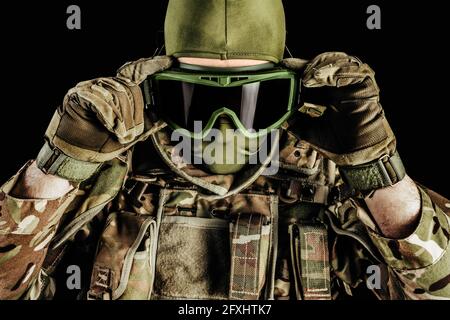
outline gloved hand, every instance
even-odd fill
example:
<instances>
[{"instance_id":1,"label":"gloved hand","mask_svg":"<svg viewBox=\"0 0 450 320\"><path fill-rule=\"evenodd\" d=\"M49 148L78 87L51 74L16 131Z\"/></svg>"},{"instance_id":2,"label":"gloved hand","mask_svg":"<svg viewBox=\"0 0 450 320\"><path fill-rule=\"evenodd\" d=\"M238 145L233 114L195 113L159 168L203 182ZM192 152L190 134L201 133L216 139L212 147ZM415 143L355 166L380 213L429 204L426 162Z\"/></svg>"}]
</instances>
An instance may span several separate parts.
<instances>
[{"instance_id":1,"label":"gloved hand","mask_svg":"<svg viewBox=\"0 0 450 320\"><path fill-rule=\"evenodd\" d=\"M46 143L39 154L37 160L38 167L44 171L76 182L84 180L94 173L101 163L112 159L127 150L148 128L144 124L144 100L139 84L152 74L169 68L172 63L172 58L165 56L149 59L143 59L126 64L120 68L116 77L108 78L100 78L80 83L66 94L63 103L56 111L45 134Z\"/></svg>"},{"instance_id":2,"label":"gloved hand","mask_svg":"<svg viewBox=\"0 0 450 320\"><path fill-rule=\"evenodd\" d=\"M387 121L379 100L379 89L375 81L374 73L370 67L359 60L344 53L336 52L322 54L313 59L306 68L302 77L302 96L305 103L304 107L325 111L319 116L312 117L306 114L300 114L294 120L290 127L294 134L307 141L316 149L339 166L344 177L355 189L364 191L393 184L404 176L404 169L396 150L396 139Z\"/></svg>"}]
</instances>

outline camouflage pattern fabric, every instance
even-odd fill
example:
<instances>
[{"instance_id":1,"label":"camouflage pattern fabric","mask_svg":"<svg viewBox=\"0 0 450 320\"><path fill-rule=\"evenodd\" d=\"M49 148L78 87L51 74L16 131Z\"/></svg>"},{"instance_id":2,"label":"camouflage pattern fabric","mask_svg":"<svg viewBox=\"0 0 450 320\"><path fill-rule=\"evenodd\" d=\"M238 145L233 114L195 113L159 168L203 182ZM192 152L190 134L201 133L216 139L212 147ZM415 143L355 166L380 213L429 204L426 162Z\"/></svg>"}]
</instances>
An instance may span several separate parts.
<instances>
[{"instance_id":1,"label":"camouflage pattern fabric","mask_svg":"<svg viewBox=\"0 0 450 320\"><path fill-rule=\"evenodd\" d=\"M181 190L177 188L165 188L160 190L159 205L156 215L159 227L156 261L155 282L151 299L228 299L228 284L230 268L228 229L228 220L212 217L206 210L223 210L222 202L211 203L205 208L205 201L201 201L201 195L194 190Z\"/></svg>"},{"instance_id":2,"label":"camouflage pattern fabric","mask_svg":"<svg viewBox=\"0 0 450 320\"><path fill-rule=\"evenodd\" d=\"M314 151L309 144L284 132L280 140L281 151L280 170L276 176L262 176L253 168L246 168L237 175L213 175L171 157L173 150L162 122L150 139L158 135L160 150L149 140L141 142L126 156L122 154L102 165L90 179L83 182L72 192L58 199L18 199L11 196L10 191L23 170L0 188L0 299L51 299L60 283L64 286L66 278L57 278L59 268L63 268L66 257L64 247L96 247L98 242L88 243L84 235L103 235L102 241L111 245L112 252L100 246L96 261L88 261L90 268L96 265L92 278L99 285L106 275L106 285L114 295L108 298L145 299L154 280L152 298L196 298L200 299L257 298L295 299L295 278L300 288L306 286L310 273L302 273L306 279L291 274L292 260L288 227L319 218L326 224L330 267L330 290L332 299L348 298L362 294L380 299L450 299L450 222L449 213L450 201L420 186L421 202L420 222L413 233L403 239L389 239L382 236L362 203L345 193L334 194L343 185L334 164ZM156 218L161 243L138 241L137 225ZM126 77L139 83L147 71L145 64L131 65L124 65L118 76L120 86L127 84ZM124 229L107 227L105 216L120 220L126 217L112 214L129 211L136 220ZM154 162L155 166L148 171L134 172L130 158L138 153L139 145L143 147L144 162ZM371 289L366 286L368 266L379 266L381 273L381 287ZM230 244L229 219L238 216L243 218L234 244ZM128 129L132 128L133 137L142 137L140 122L118 129L121 137L128 142ZM97 81L94 95L101 98L104 86L116 86L108 81ZM279 224L272 220L269 234L260 220L272 217L276 210ZM301 243L298 247L300 260L312 251ZM157 260L152 267L152 259L147 259L151 250L157 251ZM246 254L240 242L243 238L252 247ZM77 89L93 90L94 83L86 83ZM242 265L231 259L232 254L247 261ZM220 290L211 291L221 273ZM91 222L97 216L101 225L100 232ZM83 291L90 288L88 280L82 284ZM329 209L326 216L319 216L325 206ZM169 162L161 161L162 153L166 155ZM117 275L112 282L107 279L113 273ZM324 282L312 272L312 278ZM246 280L249 273L253 280ZM233 286L226 292L231 281Z\"/></svg>"},{"instance_id":3,"label":"camouflage pattern fabric","mask_svg":"<svg viewBox=\"0 0 450 320\"><path fill-rule=\"evenodd\" d=\"M366 290L367 266L378 265L382 271L382 288L372 290L374 297L381 299L446 299L450 298L448 238L449 226L448 209L445 205L450 202L443 198L431 197L420 187L422 198L422 218L415 232L406 239L387 239L380 236L369 216L357 202L349 199L329 207L335 219L333 226L328 225L328 235L330 254L332 299L357 294L358 290ZM105 167L96 178L84 184L69 198L54 199L47 202L44 212L37 214L35 207L41 210L39 199L20 200L9 197L8 193L16 178L12 179L3 186L1 197L0 238L2 251L0 253L1 297L11 299L20 297L29 299L50 298L54 292L54 284L41 266L46 249L35 252L31 250L24 251L24 241L30 241L31 235L18 235L11 233L29 216L37 215L40 221L32 234L44 234L52 229L51 225L45 225L45 219L59 212L63 218L61 224L62 235L58 232L58 240L73 239L75 230L80 229L90 219L89 210L110 203L106 210L110 212L119 203L134 203L128 208L145 208L147 214L154 215L158 207L157 199L150 187L145 192L117 193L124 183L127 170L125 163L118 160L112 165ZM241 194L213 202L203 199L191 190L178 190L178 195L169 197L165 209L167 215L185 215L187 219L194 212L203 216L212 212L221 213L217 208L233 209L233 212L249 212L264 207L252 198ZM289 272L290 255L286 250L290 245L283 240L286 229L280 224L278 231L278 244L277 274L274 288L275 298L280 299L293 298L294 278ZM299 200L293 203L285 202L280 198L279 211L280 219L292 224L296 222L290 212L297 214L308 208L307 204ZM124 297L137 298L146 290L137 287L146 283L138 280L131 271ZM266 186L265 192L278 189L279 180L260 177L247 189L259 192ZM23 278L29 263L36 264L29 277ZM147 266L132 263L132 270L149 270ZM380 263L370 252L381 252ZM21 207L20 221L16 212L10 207ZM311 207L311 215L315 215L315 207ZM311 163L306 159L302 159L303 164ZM125 196L137 197L133 201ZM21 250L15 249L21 245Z\"/></svg>"},{"instance_id":4,"label":"camouflage pattern fabric","mask_svg":"<svg viewBox=\"0 0 450 320\"><path fill-rule=\"evenodd\" d=\"M7 195L14 185L18 177L31 162L21 169L17 176L6 183L0 190L0 298L5 299L17 299L27 290L32 282L39 274L51 240L55 234L61 218L67 207L71 202L75 194L74 190L60 199L19 199Z\"/></svg>"},{"instance_id":5,"label":"camouflage pattern fabric","mask_svg":"<svg viewBox=\"0 0 450 320\"><path fill-rule=\"evenodd\" d=\"M27 297L39 297L48 284L48 276L44 270L51 262L44 261L48 257L47 250L54 251L59 242L72 238L85 224L97 214L115 197L121 186L127 170L126 164L118 160L114 160L104 165L96 177L75 189L65 196L58 199L19 199L11 197L8 194L21 174L31 162L19 171L17 175L8 181L0 190L0 277L2 285L0 289L0 297L9 299L18 298L30 287Z\"/></svg>"},{"instance_id":6,"label":"camouflage pattern fabric","mask_svg":"<svg viewBox=\"0 0 450 320\"><path fill-rule=\"evenodd\" d=\"M45 133L46 142L37 157L37 166L44 172L59 176L70 181L79 182L86 180L100 167L103 162L109 161L119 156L140 140L144 140L155 131L159 129L159 124L151 121L145 114L144 96L139 85L147 76L170 67L173 58L162 56L129 62L120 68L116 77L104 77L78 83L75 87L68 91L61 105L55 112Z\"/></svg>"},{"instance_id":7,"label":"camouflage pattern fabric","mask_svg":"<svg viewBox=\"0 0 450 320\"><path fill-rule=\"evenodd\" d=\"M348 237L335 237L331 255L333 268L338 276L352 289L365 284L367 279L366 267L370 265L379 265L382 271L383 280L381 289L373 289L373 293L380 299L412 299L416 300L435 299L450 299L449 245L449 215L431 201L430 197L423 188L419 187L421 198L421 216L419 224L411 235L403 239L390 239L382 236L378 231L374 222L364 208L355 201L350 199L331 208L339 219L339 228L345 231L352 231L348 234L359 239L358 243L348 241ZM376 249L381 254L382 265L369 252L368 248ZM356 236L362 232L361 236Z\"/></svg>"},{"instance_id":8,"label":"camouflage pattern fabric","mask_svg":"<svg viewBox=\"0 0 450 320\"><path fill-rule=\"evenodd\" d=\"M158 250L156 266L156 275L153 299L178 299L182 298L203 299L229 299L232 278L244 281L250 276L250 282L255 284L253 300L259 297L262 289L270 272L267 268L271 260L270 252L271 232L272 228L269 222L274 219L275 197L258 194L239 194L222 199L212 200L207 200L205 195L196 190L182 189L178 187L173 189L167 188L162 189L160 199L162 217L159 232ZM257 254L258 264L253 264L247 268L246 278L242 276L242 260L238 266L231 267L236 260L233 230L236 231L235 222L229 225L229 221L252 215L255 221L265 221L265 226L259 225L262 229L258 231L258 239L255 250ZM248 226L242 221L242 230L247 232ZM238 270L239 274L235 273L231 270ZM228 235L231 230L231 241ZM251 254L250 249L247 253Z\"/></svg>"},{"instance_id":9,"label":"camouflage pattern fabric","mask_svg":"<svg viewBox=\"0 0 450 320\"><path fill-rule=\"evenodd\" d=\"M154 238L156 235L156 224L154 218L148 216L125 212L113 213L108 216L107 224L100 241L92 276L90 290L88 293L88 299L100 299L107 300L126 299L145 300L149 299L153 285L154 265L152 260L154 244Z\"/></svg>"},{"instance_id":10,"label":"camouflage pattern fabric","mask_svg":"<svg viewBox=\"0 0 450 320\"><path fill-rule=\"evenodd\" d=\"M290 127L296 136L309 142L322 154L340 166L354 166L376 160L387 154L391 156L396 150L396 139L387 121L379 100L379 88L375 80L375 73L369 66L358 59L341 52L325 52L312 59L303 73L302 80L302 94L304 99L309 105L330 106L322 116L318 117L298 116ZM353 128L350 132L348 128Z\"/></svg>"},{"instance_id":11,"label":"camouflage pattern fabric","mask_svg":"<svg viewBox=\"0 0 450 320\"><path fill-rule=\"evenodd\" d=\"M279 196L287 202L291 201L315 202L313 203L327 204L331 188L334 186L336 178L336 165L331 161L325 158L316 151L305 141L299 140L291 133L288 130L283 137L282 146L280 150L279 164L282 172L279 175L285 170L286 174L286 181L290 182Z\"/></svg>"},{"instance_id":12,"label":"camouflage pattern fabric","mask_svg":"<svg viewBox=\"0 0 450 320\"><path fill-rule=\"evenodd\" d=\"M329 251L328 246L327 231L324 225L316 224L295 224L290 226L289 231L291 238L291 259L293 267L297 298L304 300L331 300Z\"/></svg>"},{"instance_id":13,"label":"camouflage pattern fabric","mask_svg":"<svg viewBox=\"0 0 450 320\"><path fill-rule=\"evenodd\" d=\"M128 171L126 159L114 159L103 164L97 175L79 185L75 197L68 207L62 221L61 226L52 242L52 248L58 247L66 241L73 238L77 232L105 208L117 195L123 186L124 181Z\"/></svg>"},{"instance_id":14,"label":"camouflage pattern fabric","mask_svg":"<svg viewBox=\"0 0 450 320\"><path fill-rule=\"evenodd\" d=\"M231 245L232 243L231 254L230 289L229 295L230 299L243 300L258 300L260 293L260 269L265 269L266 260L261 260L261 255L268 256L261 250L268 250L267 246L262 245L263 241L267 242L269 233L266 226L264 226L264 216L252 214L247 215L239 214L237 218L236 222L232 223L230 227Z\"/></svg>"},{"instance_id":15,"label":"camouflage pattern fabric","mask_svg":"<svg viewBox=\"0 0 450 320\"><path fill-rule=\"evenodd\" d=\"M420 189L422 200L422 210L420 222L413 234L403 239L395 240L383 237L369 229L369 234L385 259L386 263L395 271L401 281L404 285L404 292L407 297L411 299L448 299L450 292L450 270L447 269L450 264L450 254L448 249L450 240L450 217L443 212L439 207L434 207L428 194L424 191Z\"/></svg>"}]
</instances>

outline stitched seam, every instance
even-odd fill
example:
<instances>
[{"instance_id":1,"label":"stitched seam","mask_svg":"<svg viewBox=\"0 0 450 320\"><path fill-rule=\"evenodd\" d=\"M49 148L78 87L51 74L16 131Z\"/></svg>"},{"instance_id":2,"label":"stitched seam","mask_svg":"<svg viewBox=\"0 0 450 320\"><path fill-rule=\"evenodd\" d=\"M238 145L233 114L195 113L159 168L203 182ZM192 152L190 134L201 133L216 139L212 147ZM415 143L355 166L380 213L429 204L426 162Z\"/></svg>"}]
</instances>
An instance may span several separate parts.
<instances>
[{"instance_id":1,"label":"stitched seam","mask_svg":"<svg viewBox=\"0 0 450 320\"><path fill-rule=\"evenodd\" d=\"M228 40L228 11L227 13L228 0L225 0L225 47L227 50Z\"/></svg>"}]
</instances>

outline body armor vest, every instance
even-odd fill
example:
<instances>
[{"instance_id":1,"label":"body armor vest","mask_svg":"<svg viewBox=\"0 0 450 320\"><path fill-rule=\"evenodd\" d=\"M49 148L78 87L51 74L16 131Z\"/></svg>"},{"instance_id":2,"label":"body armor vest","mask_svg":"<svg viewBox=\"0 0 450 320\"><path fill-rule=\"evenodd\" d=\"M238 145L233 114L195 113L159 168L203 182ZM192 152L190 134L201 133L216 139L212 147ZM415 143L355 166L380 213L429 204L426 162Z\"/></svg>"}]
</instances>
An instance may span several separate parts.
<instances>
[{"instance_id":1,"label":"body armor vest","mask_svg":"<svg viewBox=\"0 0 450 320\"><path fill-rule=\"evenodd\" d=\"M330 277L328 244L326 227L321 220L320 213L328 202L329 191L335 182L335 165L325 160L307 146L290 137L284 138L280 161L280 170L276 176L259 176L254 179L249 173L250 184L244 188L239 187L248 183L244 178L234 190L233 181L225 194L219 195L209 192L201 185L188 181L162 160L164 156L148 161L148 154L164 153L162 138L157 136L152 145L149 141L137 146L133 153L133 166L127 182L114 203L115 211L107 217L106 226L102 234L93 270L88 298L133 299L273 299L275 289L284 283L294 283L297 294L312 298L330 299ZM297 281L291 281L287 275L283 276L283 264L289 264ZM217 176L202 180L210 183L209 191L215 184L213 179L227 179L231 177ZM308 261L308 270L301 270L307 265L301 261Z\"/></svg>"},{"instance_id":2,"label":"body armor vest","mask_svg":"<svg viewBox=\"0 0 450 320\"><path fill-rule=\"evenodd\" d=\"M166 134L162 132L135 146L126 159L113 165L121 177L125 169L128 173L114 199L103 206L89 207L89 203L74 201L74 216L69 212L52 244L52 249L44 264L46 274L53 276L59 272L54 267L69 243L78 247L77 260L91 261L84 268L91 279L85 279L88 284L78 297L84 299L152 299L331 299L336 273L350 283L362 275L346 268L339 270L342 261L330 261L332 252L350 244L344 241L336 246L334 234L339 234L363 244L370 243L359 230L362 226L354 216L350 232L340 229L341 224L326 208L332 203L348 198L349 194L336 180L338 176L335 164L322 157L307 144L284 131L280 139L279 172L275 175L261 176L262 169L254 165L238 175L210 175L197 168L179 166L166 160L170 150ZM97 192L87 182L86 191L91 199ZM354 249L356 255L363 250L370 252L370 247L358 245ZM106 168L100 175L116 171ZM99 187L100 177L92 185ZM81 260L80 251L86 254Z\"/></svg>"}]
</instances>

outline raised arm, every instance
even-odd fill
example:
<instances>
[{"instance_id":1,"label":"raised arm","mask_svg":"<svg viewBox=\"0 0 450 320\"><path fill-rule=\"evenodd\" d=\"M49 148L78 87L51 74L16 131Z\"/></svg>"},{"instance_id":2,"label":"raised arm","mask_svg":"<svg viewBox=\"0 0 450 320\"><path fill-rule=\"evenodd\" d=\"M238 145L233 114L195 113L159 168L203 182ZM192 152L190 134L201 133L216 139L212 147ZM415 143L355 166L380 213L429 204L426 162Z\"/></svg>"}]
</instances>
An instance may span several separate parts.
<instances>
[{"instance_id":1,"label":"raised arm","mask_svg":"<svg viewBox=\"0 0 450 320\"><path fill-rule=\"evenodd\" d=\"M39 282L45 271L41 268L47 252L48 246L56 233L62 217L75 196L80 183L101 171L103 163L111 161L129 148L151 130L144 122L144 111L143 98L139 85L148 75L170 67L171 59L167 57L158 57L154 59L144 59L126 65L120 69L117 77L97 79L80 83L68 92L62 105L56 111L45 134L45 143L35 161L30 161L12 178L0 188L0 299L37 298L40 293L30 289L35 282ZM114 195L111 191L101 204L105 205ZM124 178L124 174L120 174L115 180ZM121 181L111 181L117 185L121 186Z\"/></svg>"}]
</instances>

